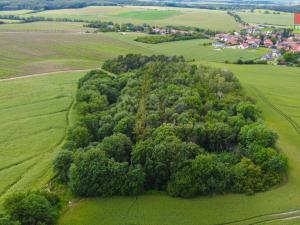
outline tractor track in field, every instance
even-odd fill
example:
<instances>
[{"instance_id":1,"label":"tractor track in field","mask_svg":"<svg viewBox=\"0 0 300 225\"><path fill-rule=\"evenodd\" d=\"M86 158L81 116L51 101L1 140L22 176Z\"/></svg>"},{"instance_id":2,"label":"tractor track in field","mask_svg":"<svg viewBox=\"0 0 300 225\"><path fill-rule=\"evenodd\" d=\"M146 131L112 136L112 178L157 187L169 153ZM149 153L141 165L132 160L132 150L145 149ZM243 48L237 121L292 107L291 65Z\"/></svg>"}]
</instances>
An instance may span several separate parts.
<instances>
[{"instance_id":1,"label":"tractor track in field","mask_svg":"<svg viewBox=\"0 0 300 225\"><path fill-rule=\"evenodd\" d=\"M299 135L300 133L300 128L299 124L295 121L289 116L281 110L275 105L268 100L257 88L251 85L251 88L255 91L257 95L262 101L268 105L275 111L288 121L292 126Z\"/></svg>"},{"instance_id":2,"label":"tractor track in field","mask_svg":"<svg viewBox=\"0 0 300 225\"><path fill-rule=\"evenodd\" d=\"M95 69L96 68L92 68L90 69L86 69L70 70L64 70L49 72L40 73L32 74L22 75L9 78L0 79L0 82L7 81L17 80L20 79L36 77L45 76L53 75L61 73L76 72L87 72L93 69Z\"/></svg>"},{"instance_id":3,"label":"tractor track in field","mask_svg":"<svg viewBox=\"0 0 300 225\"><path fill-rule=\"evenodd\" d=\"M262 224L267 222L271 222L285 220L292 219L300 217L300 210L294 210L290 211L280 212L276 213L264 214L256 216L249 217L244 219L236 220L223 223L213 224L214 225L236 225L240 224L247 225L255 225ZM257 219L257 221L250 222L252 221L250 220L254 220ZM278 218L275 217L277 216Z\"/></svg>"},{"instance_id":4,"label":"tractor track in field","mask_svg":"<svg viewBox=\"0 0 300 225\"><path fill-rule=\"evenodd\" d=\"M36 158L40 157L41 159L40 161L38 160L31 165L26 171L26 172L22 174L12 183L6 187L0 193L0 198L9 192L9 190L13 188L16 184L26 176L27 172L31 170L41 161L42 161L43 157L47 154L54 151L60 147L64 142L65 138L67 134L67 131L70 125L71 112L73 107L75 103L75 97L76 96L72 95L72 99L66 111L66 122L65 131L63 136L58 142L52 149L41 154L37 154L28 158L18 162L2 168L0 168L0 172L13 167L21 164L34 158ZM29 76L25 76L21 78L26 78ZM44 75L40 75L38 76L42 76ZM43 176L43 175L44 174L40 175ZM61 72L56 72L59 73Z\"/></svg>"}]
</instances>

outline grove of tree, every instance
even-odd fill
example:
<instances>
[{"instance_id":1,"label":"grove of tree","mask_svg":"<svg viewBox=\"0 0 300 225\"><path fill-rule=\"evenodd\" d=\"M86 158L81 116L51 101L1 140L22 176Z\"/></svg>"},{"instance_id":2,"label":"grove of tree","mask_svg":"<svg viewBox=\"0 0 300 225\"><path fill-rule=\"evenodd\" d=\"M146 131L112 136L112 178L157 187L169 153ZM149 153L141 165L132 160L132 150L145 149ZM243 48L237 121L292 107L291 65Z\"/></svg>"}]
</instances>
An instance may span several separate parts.
<instances>
[{"instance_id":1,"label":"grove of tree","mask_svg":"<svg viewBox=\"0 0 300 225\"><path fill-rule=\"evenodd\" d=\"M69 130L64 147L54 162L54 168L60 181L68 185L73 193L82 196L136 195L149 190L157 190L166 191L169 195L187 198L200 195L208 195L232 192L251 194L269 189L283 180L287 169L287 158L276 149L277 134L265 125L260 111L251 99L244 95L241 85L235 76L230 72L203 66L190 65L181 57L130 55L106 61L101 70L95 70L88 73L79 81L76 102L76 106L79 117L78 123Z\"/></svg>"}]
</instances>

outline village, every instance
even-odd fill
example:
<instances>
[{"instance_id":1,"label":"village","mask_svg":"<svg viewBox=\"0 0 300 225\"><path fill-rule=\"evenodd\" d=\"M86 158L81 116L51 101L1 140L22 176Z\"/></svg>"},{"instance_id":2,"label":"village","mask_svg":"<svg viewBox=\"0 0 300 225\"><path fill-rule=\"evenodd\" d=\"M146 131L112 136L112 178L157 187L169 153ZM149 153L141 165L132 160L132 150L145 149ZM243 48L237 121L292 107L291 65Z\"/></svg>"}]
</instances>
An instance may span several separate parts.
<instances>
[{"instance_id":1,"label":"village","mask_svg":"<svg viewBox=\"0 0 300 225\"><path fill-rule=\"evenodd\" d=\"M218 33L212 38L214 41L212 45L215 49L219 50L227 48L252 49L257 49L261 47L271 49L268 53L262 56L260 60L264 61L275 62L279 58L286 52L296 53L300 53L300 34L293 34L290 29L269 29L263 25L248 26L240 32L224 33Z\"/></svg>"}]
</instances>

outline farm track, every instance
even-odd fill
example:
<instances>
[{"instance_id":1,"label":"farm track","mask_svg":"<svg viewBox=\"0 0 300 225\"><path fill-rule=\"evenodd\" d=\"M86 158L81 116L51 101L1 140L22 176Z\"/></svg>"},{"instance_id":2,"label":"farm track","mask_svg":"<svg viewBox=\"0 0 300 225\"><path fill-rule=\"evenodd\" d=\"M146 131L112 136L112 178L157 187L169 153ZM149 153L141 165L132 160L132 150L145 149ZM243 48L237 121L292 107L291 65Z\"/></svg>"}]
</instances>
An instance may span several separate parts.
<instances>
[{"instance_id":1,"label":"farm track","mask_svg":"<svg viewBox=\"0 0 300 225\"><path fill-rule=\"evenodd\" d=\"M23 75L18 76L9 78L0 79L0 82L16 80L20 79L36 77L45 76L53 75L61 73L82 72L86 72L91 70L93 69L83 69L81 70L64 70L49 72L33 74Z\"/></svg>"},{"instance_id":2,"label":"farm track","mask_svg":"<svg viewBox=\"0 0 300 225\"><path fill-rule=\"evenodd\" d=\"M298 134L300 134L300 127L298 123L292 119L292 118L282 111L275 105L268 100L258 89L253 86L250 87L254 90L256 90L255 91L257 95L262 101L268 105L275 111L278 113L290 123Z\"/></svg>"}]
</instances>

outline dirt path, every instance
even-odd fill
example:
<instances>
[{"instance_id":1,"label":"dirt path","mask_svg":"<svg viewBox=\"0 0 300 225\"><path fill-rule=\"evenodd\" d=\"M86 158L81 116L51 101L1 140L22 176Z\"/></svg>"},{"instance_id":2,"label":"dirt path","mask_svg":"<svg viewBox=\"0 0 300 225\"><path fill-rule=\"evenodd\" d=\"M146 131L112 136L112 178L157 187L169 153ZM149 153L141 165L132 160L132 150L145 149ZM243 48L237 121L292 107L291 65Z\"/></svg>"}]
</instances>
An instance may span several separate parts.
<instances>
[{"instance_id":1,"label":"dirt path","mask_svg":"<svg viewBox=\"0 0 300 225\"><path fill-rule=\"evenodd\" d=\"M0 79L0 82L7 81L22 79L27 78L43 76L59 74L60 73L79 72L87 72L91 70L93 70L91 69L83 69L81 70L65 70L50 72L40 73L34 74L22 75L14 77L8 78ZM95 69L97 68L92 68Z\"/></svg>"}]
</instances>

